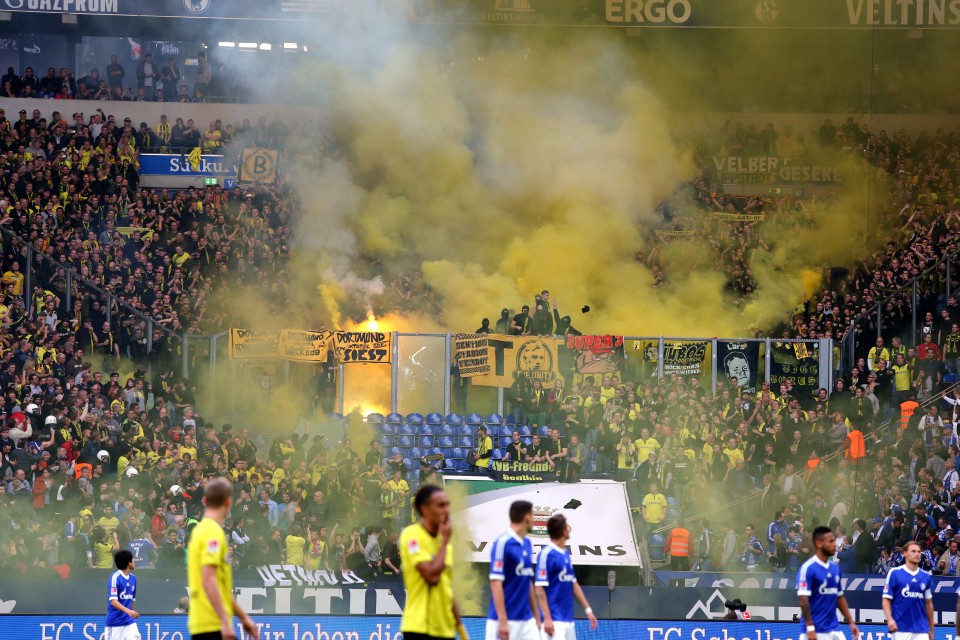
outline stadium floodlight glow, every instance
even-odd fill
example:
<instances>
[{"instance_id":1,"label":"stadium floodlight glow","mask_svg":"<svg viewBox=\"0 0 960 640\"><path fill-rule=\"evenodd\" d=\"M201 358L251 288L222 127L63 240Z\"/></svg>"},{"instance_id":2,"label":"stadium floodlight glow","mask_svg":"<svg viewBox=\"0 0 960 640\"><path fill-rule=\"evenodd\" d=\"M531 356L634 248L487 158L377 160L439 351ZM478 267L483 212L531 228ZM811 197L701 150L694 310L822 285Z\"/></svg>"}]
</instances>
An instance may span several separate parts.
<instances>
[{"instance_id":1,"label":"stadium floodlight glow","mask_svg":"<svg viewBox=\"0 0 960 640\"><path fill-rule=\"evenodd\" d=\"M283 49L288 50L294 50L298 49L298 47L297 43L289 42L284 42L283 45Z\"/></svg>"},{"instance_id":2,"label":"stadium floodlight glow","mask_svg":"<svg viewBox=\"0 0 960 640\"><path fill-rule=\"evenodd\" d=\"M262 43L259 45L259 49L264 51L268 51L272 50L272 44L270 43Z\"/></svg>"},{"instance_id":3,"label":"stadium floodlight glow","mask_svg":"<svg viewBox=\"0 0 960 640\"><path fill-rule=\"evenodd\" d=\"M240 42L239 45L240 48L244 48L253 49L257 48L258 44L259 43L251 42Z\"/></svg>"},{"instance_id":4,"label":"stadium floodlight glow","mask_svg":"<svg viewBox=\"0 0 960 640\"><path fill-rule=\"evenodd\" d=\"M306 52L310 51L309 50L307 45L304 45L303 47L303 51Z\"/></svg>"},{"instance_id":5,"label":"stadium floodlight glow","mask_svg":"<svg viewBox=\"0 0 960 640\"><path fill-rule=\"evenodd\" d=\"M237 45L235 44L237 43L228 41L218 42L218 46L222 48L233 48Z\"/></svg>"}]
</instances>

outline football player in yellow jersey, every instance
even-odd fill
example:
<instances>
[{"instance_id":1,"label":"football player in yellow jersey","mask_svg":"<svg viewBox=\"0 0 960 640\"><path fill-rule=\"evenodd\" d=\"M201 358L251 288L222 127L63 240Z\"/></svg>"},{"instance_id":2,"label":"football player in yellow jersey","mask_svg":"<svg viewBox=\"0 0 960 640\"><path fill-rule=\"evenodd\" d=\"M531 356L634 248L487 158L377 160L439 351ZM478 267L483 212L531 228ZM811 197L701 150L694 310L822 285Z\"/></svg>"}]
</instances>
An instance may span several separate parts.
<instances>
[{"instance_id":1,"label":"football player in yellow jersey","mask_svg":"<svg viewBox=\"0 0 960 640\"><path fill-rule=\"evenodd\" d=\"M203 502L205 508L203 519L193 529L187 552L188 589L190 600L188 627L193 640L234 640L237 634L232 621L234 614L240 619L244 631L254 640L259 640L259 629L247 614L238 605L233 595L231 562L227 557L227 544L223 524L232 504L233 486L228 479L220 477L209 481L205 488Z\"/></svg>"},{"instance_id":2,"label":"football player in yellow jersey","mask_svg":"<svg viewBox=\"0 0 960 640\"><path fill-rule=\"evenodd\" d=\"M405 640L426 640L453 639L457 633L462 640L468 640L453 593L452 580L453 551L449 543L452 530L450 518L450 500L446 493L437 485L422 485L414 497L414 508L420 516L420 521L404 528L399 539L402 574L407 594L401 629Z\"/></svg>"}]
</instances>

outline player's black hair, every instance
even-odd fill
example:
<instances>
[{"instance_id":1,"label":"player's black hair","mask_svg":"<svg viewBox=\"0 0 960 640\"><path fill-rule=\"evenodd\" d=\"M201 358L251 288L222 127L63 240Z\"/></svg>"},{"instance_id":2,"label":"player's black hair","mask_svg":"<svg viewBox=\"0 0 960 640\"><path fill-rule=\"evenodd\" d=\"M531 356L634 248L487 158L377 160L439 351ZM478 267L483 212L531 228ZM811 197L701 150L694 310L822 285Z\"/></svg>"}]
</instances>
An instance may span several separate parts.
<instances>
[{"instance_id":1,"label":"player's black hair","mask_svg":"<svg viewBox=\"0 0 960 640\"><path fill-rule=\"evenodd\" d=\"M420 515L422 515L422 508L432 497L434 494L444 491L441 487L435 485L427 484L419 487L414 497L413 505L416 512Z\"/></svg>"},{"instance_id":2,"label":"player's black hair","mask_svg":"<svg viewBox=\"0 0 960 640\"><path fill-rule=\"evenodd\" d=\"M551 540L556 540L560 538L564 535L567 524L567 519L561 512L552 516L547 523L547 531Z\"/></svg>"},{"instance_id":3,"label":"player's black hair","mask_svg":"<svg viewBox=\"0 0 960 640\"><path fill-rule=\"evenodd\" d=\"M830 528L825 526L818 526L813 530L812 535L812 539L814 543L815 543L822 539L822 538L833 531Z\"/></svg>"},{"instance_id":4,"label":"player's black hair","mask_svg":"<svg viewBox=\"0 0 960 640\"><path fill-rule=\"evenodd\" d=\"M117 552L114 556L115 567L122 571L127 569L133 560L133 554L128 550L124 549Z\"/></svg>"},{"instance_id":5,"label":"player's black hair","mask_svg":"<svg viewBox=\"0 0 960 640\"><path fill-rule=\"evenodd\" d=\"M530 501L520 500L512 503L509 511L509 515L511 523L516 524L521 523L528 514L532 513L533 505Z\"/></svg>"}]
</instances>

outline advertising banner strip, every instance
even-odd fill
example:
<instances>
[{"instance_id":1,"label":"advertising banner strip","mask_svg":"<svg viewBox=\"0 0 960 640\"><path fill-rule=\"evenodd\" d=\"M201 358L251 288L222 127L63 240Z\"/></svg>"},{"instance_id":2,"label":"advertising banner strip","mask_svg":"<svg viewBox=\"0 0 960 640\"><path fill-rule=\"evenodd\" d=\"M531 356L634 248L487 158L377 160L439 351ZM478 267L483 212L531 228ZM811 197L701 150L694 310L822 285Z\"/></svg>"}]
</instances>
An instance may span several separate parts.
<instances>
[{"instance_id":1,"label":"advertising banner strip","mask_svg":"<svg viewBox=\"0 0 960 640\"><path fill-rule=\"evenodd\" d=\"M590 630L588 621L577 619L574 628L576 637L597 640L793 640L801 635L798 622L760 622L752 620L715 622L655 622L647 620L613 620L601 619L596 630ZM355 617L259 616L253 613L254 622L258 624L260 637L265 640L400 640L400 616ZM26 640L85 640L106 637L103 616L34 616L10 615L3 618L4 637ZM142 616L136 622L142 640L185 640L189 638L186 615L166 615L162 616ZM862 638L876 640L890 638L885 624L860 625ZM487 621L483 618L464 618L465 629L472 638L483 638ZM952 640L953 630L947 627L937 627L933 640ZM249 638L236 622L237 639ZM593 606L599 610L601 606L594 601Z\"/></svg>"},{"instance_id":2,"label":"advertising banner strip","mask_svg":"<svg viewBox=\"0 0 960 640\"><path fill-rule=\"evenodd\" d=\"M239 168L235 159L228 160L222 155L213 155L201 154L199 159L195 158L191 159L190 154L141 154L139 159L141 175L150 176L218 177L237 178Z\"/></svg>"}]
</instances>

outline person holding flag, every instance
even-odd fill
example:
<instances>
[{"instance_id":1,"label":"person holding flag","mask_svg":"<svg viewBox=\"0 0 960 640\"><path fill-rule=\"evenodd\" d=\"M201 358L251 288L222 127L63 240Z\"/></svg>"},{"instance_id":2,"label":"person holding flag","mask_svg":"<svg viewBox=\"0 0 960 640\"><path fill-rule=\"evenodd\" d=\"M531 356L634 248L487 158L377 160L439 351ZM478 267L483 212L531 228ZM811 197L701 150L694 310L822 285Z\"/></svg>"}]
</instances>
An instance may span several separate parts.
<instances>
[{"instance_id":1,"label":"person holding flag","mask_svg":"<svg viewBox=\"0 0 960 640\"><path fill-rule=\"evenodd\" d=\"M797 593L805 631L799 640L845 640L843 633L839 629L836 613L838 609L848 622L854 640L860 637L859 630L851 614L842 590L840 570L837 564L829 561L836 552L836 537L832 530L824 526L817 526L812 533L812 539L815 549L815 554L800 567L797 578Z\"/></svg>"},{"instance_id":2,"label":"person holding flag","mask_svg":"<svg viewBox=\"0 0 960 640\"><path fill-rule=\"evenodd\" d=\"M888 629L893 635L894 640L934 640L934 612L931 587L932 577L930 573L920 569L921 547L917 541L911 541L905 544L903 551L905 564L888 571L882 596L882 606Z\"/></svg>"},{"instance_id":3,"label":"person holding flag","mask_svg":"<svg viewBox=\"0 0 960 640\"><path fill-rule=\"evenodd\" d=\"M571 527L563 514L555 514L547 521L547 530L551 542L538 553L535 581L535 590L543 620L543 630L546 640L576 640L573 603L574 597L580 603L590 623L591 630L597 629L597 620L576 578L569 552L565 547L571 532Z\"/></svg>"},{"instance_id":4,"label":"person holding flag","mask_svg":"<svg viewBox=\"0 0 960 640\"><path fill-rule=\"evenodd\" d=\"M413 500L414 509L420 517L418 522L403 529L398 542L401 559L402 575L407 594L401 625L404 640L428 640L453 639L457 633L461 640L469 640L453 594L452 577L453 552L450 543L452 529L450 519L450 499L440 486L424 484L417 491Z\"/></svg>"}]
</instances>

